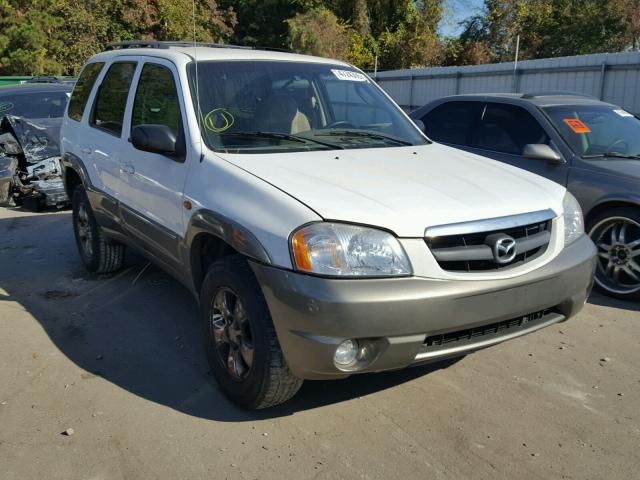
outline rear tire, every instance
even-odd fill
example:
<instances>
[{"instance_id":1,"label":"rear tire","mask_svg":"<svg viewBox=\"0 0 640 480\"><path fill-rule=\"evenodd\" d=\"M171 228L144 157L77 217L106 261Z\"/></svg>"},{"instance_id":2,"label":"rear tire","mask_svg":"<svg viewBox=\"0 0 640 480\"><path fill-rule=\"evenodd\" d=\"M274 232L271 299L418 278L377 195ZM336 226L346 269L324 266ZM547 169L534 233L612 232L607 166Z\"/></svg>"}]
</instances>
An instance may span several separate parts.
<instances>
[{"instance_id":1,"label":"rear tire","mask_svg":"<svg viewBox=\"0 0 640 480\"><path fill-rule=\"evenodd\" d=\"M601 292L609 296L628 301L640 301L640 210L628 207L612 208L599 214L588 220L587 231L598 249L598 264L595 276L595 287Z\"/></svg>"},{"instance_id":2,"label":"rear tire","mask_svg":"<svg viewBox=\"0 0 640 480\"><path fill-rule=\"evenodd\" d=\"M96 220L92 210L85 190L82 185L78 185L73 191L72 200L73 219L74 233L78 250L85 267L91 272L98 273L107 273L119 270L124 263L125 249L124 245L107 240Z\"/></svg>"},{"instance_id":3,"label":"rear tire","mask_svg":"<svg viewBox=\"0 0 640 480\"><path fill-rule=\"evenodd\" d=\"M259 285L246 259L239 255L230 255L212 264L204 280L200 296L200 313L206 352L211 369L221 388L228 398L240 406L250 409L261 409L284 403L296 394L303 382L292 373L287 364L277 338L267 305Z\"/></svg>"}]
</instances>

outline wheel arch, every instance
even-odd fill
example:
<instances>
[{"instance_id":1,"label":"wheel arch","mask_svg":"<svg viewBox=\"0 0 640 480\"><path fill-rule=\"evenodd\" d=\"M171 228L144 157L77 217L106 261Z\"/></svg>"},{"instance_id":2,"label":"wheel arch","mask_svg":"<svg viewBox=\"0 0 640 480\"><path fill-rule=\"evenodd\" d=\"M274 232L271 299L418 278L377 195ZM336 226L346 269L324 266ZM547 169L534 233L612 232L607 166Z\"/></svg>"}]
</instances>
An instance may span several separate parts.
<instances>
[{"instance_id":1,"label":"wheel arch","mask_svg":"<svg viewBox=\"0 0 640 480\"><path fill-rule=\"evenodd\" d=\"M73 192L77 185L82 184L87 188L90 183L88 174L80 158L71 153L67 152L61 157L62 173L62 177L65 190L69 198L72 198Z\"/></svg>"},{"instance_id":2,"label":"wheel arch","mask_svg":"<svg viewBox=\"0 0 640 480\"><path fill-rule=\"evenodd\" d=\"M640 209L640 198L639 200L628 198L607 198L609 199L604 199L594 205L589 211L585 213L585 223L588 225L592 220L605 211L620 208L629 208Z\"/></svg>"},{"instance_id":3,"label":"wheel arch","mask_svg":"<svg viewBox=\"0 0 640 480\"><path fill-rule=\"evenodd\" d=\"M240 254L252 260L266 264L271 264L271 259L266 250L261 243L247 228L224 216L210 210L203 209L193 214L188 227L186 238L188 249L188 260L190 268L192 284L195 291L199 292L208 268L214 262L231 254Z\"/></svg>"}]
</instances>

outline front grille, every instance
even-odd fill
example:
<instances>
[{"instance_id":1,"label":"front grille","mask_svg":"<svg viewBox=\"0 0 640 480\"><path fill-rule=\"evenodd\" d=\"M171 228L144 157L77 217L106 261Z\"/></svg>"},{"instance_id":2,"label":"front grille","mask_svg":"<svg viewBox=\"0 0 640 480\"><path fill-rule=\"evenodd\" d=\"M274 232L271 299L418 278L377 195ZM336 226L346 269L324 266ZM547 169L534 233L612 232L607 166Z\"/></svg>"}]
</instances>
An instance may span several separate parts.
<instances>
[{"instance_id":1,"label":"front grille","mask_svg":"<svg viewBox=\"0 0 640 480\"><path fill-rule=\"evenodd\" d=\"M547 249L551 236L552 220L548 220L504 229L424 238L427 244L442 270L458 272L468 272L498 270L513 268L528 262L542 255ZM492 244L495 238L499 238L504 236L509 236L515 240L517 247L517 255L510 261L506 263L501 263L496 260Z\"/></svg>"},{"instance_id":2,"label":"front grille","mask_svg":"<svg viewBox=\"0 0 640 480\"><path fill-rule=\"evenodd\" d=\"M519 330L528 329L545 320L548 314L553 313L553 309L546 309L516 318L493 323L476 327L441 334L426 336L424 343L424 351L436 350L454 347L460 344L480 342L486 339L503 336Z\"/></svg>"}]
</instances>

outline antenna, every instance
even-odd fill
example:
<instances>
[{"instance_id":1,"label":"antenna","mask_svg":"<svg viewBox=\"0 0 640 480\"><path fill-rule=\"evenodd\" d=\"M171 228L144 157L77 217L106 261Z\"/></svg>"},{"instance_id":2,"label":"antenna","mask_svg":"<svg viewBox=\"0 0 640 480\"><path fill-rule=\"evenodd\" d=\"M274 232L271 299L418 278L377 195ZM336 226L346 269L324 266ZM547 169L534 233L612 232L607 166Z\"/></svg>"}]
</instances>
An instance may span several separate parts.
<instances>
[{"instance_id":1,"label":"antenna","mask_svg":"<svg viewBox=\"0 0 640 480\"><path fill-rule=\"evenodd\" d=\"M194 57L195 67L195 79L197 120L199 132L199 142L200 156L199 160L201 164L204 158L202 142L201 108L200 107L199 79L198 68L197 48L196 31L196 7L195 0L192 0L192 12L193 34Z\"/></svg>"}]
</instances>

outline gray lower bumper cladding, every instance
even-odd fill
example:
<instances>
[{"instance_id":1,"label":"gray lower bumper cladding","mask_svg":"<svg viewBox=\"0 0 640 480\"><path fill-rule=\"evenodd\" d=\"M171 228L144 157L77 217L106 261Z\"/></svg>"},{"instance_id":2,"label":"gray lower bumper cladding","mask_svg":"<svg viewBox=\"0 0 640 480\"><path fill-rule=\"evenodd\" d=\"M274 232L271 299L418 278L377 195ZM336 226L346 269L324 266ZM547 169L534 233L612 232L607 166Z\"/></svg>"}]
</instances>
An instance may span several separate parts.
<instances>
[{"instance_id":1,"label":"gray lower bumper cladding","mask_svg":"<svg viewBox=\"0 0 640 480\"><path fill-rule=\"evenodd\" d=\"M595 263L595 248L590 239L584 236L565 249L549 263L534 271L510 279L454 281L415 277L392 279L330 279L301 274L256 263L252 264L268 304L281 345L290 367L296 375L306 379L342 378L353 373L389 370L466 354L570 318L581 310L591 290ZM332 360L336 347L346 339L356 339L367 348L367 356L350 370L338 369Z\"/></svg>"}]
</instances>

